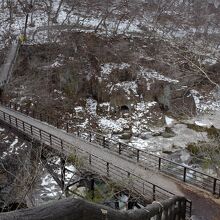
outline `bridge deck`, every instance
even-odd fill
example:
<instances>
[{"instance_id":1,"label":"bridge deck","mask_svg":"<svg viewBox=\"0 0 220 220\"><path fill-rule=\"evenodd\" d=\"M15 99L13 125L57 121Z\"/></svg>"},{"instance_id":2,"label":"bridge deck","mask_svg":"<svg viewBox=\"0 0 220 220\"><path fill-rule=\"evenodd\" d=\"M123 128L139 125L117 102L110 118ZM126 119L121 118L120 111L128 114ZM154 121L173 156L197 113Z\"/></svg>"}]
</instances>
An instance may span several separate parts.
<instances>
[{"instance_id":1,"label":"bridge deck","mask_svg":"<svg viewBox=\"0 0 220 220\"><path fill-rule=\"evenodd\" d=\"M33 126L54 136L58 137L67 142L72 144L77 147L96 156L117 166L129 172L134 173L139 176L147 180L152 183L167 189L168 191L172 192L177 195L183 196L183 194L179 188L177 183L175 183L169 178L162 175L158 175L158 173L153 170L148 169L146 170L138 165L138 163L134 163L125 158L115 154L107 149L104 149L100 146L96 144L88 142L84 140L79 138L73 134L67 133L63 130L59 129L37 120L26 116L20 113L4 107L0 106L0 110L13 116Z\"/></svg>"}]
</instances>

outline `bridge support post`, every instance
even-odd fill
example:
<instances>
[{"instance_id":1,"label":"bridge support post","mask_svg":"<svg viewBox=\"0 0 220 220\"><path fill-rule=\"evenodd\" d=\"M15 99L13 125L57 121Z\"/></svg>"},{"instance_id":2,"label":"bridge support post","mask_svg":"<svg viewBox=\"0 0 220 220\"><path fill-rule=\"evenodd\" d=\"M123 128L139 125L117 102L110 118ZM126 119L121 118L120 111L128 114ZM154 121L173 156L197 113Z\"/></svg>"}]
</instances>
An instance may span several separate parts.
<instances>
[{"instance_id":1,"label":"bridge support post","mask_svg":"<svg viewBox=\"0 0 220 220\"><path fill-rule=\"evenodd\" d=\"M63 192L65 188L65 160L62 156L60 159L61 167L61 188Z\"/></svg>"}]
</instances>

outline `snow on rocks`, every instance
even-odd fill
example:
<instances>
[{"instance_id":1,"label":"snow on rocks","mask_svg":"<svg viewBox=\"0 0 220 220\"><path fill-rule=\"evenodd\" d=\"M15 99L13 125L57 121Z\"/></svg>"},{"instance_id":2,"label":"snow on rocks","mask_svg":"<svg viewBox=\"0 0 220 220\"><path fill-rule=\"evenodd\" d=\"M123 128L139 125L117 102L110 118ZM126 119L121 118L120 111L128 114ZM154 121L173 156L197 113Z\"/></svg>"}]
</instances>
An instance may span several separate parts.
<instances>
[{"instance_id":1,"label":"snow on rocks","mask_svg":"<svg viewBox=\"0 0 220 220\"><path fill-rule=\"evenodd\" d=\"M99 118L98 124L101 129L106 132L106 131L109 132L119 133L123 131L124 127L126 127L128 122L126 119L120 118L118 120L108 119L105 117L100 119Z\"/></svg>"},{"instance_id":2,"label":"snow on rocks","mask_svg":"<svg viewBox=\"0 0 220 220\"><path fill-rule=\"evenodd\" d=\"M129 99L131 94L136 95L137 95L137 85L135 81L131 82L124 82L118 83L112 86L112 87L110 91L111 94L114 91L123 90L127 95Z\"/></svg>"},{"instance_id":3,"label":"snow on rocks","mask_svg":"<svg viewBox=\"0 0 220 220\"><path fill-rule=\"evenodd\" d=\"M152 79L158 80L165 81L173 83L177 83L180 81L166 77L163 75L155 71L143 68L144 67L141 67L140 72L140 76L141 76L147 79L147 80Z\"/></svg>"},{"instance_id":4,"label":"snow on rocks","mask_svg":"<svg viewBox=\"0 0 220 220\"><path fill-rule=\"evenodd\" d=\"M126 68L130 67L130 64L126 63L118 63L120 64L114 63L104 63L106 64L102 64L101 67L101 77L104 79L108 78L112 71L112 70L117 69L121 70Z\"/></svg>"},{"instance_id":5,"label":"snow on rocks","mask_svg":"<svg viewBox=\"0 0 220 220\"><path fill-rule=\"evenodd\" d=\"M220 100L205 100L205 99L199 92L195 90L192 90L190 91L193 96L196 106L197 110L200 112L215 111L219 111L220 109ZM210 95L212 95L211 92Z\"/></svg>"},{"instance_id":6,"label":"snow on rocks","mask_svg":"<svg viewBox=\"0 0 220 220\"><path fill-rule=\"evenodd\" d=\"M175 121L174 119L167 116L165 116L165 120L166 124L168 127L172 127Z\"/></svg>"},{"instance_id":7,"label":"snow on rocks","mask_svg":"<svg viewBox=\"0 0 220 220\"><path fill-rule=\"evenodd\" d=\"M88 113L90 113L92 115L96 115L97 105L97 101L91 98L88 98L86 101L86 107L88 111Z\"/></svg>"}]
</instances>

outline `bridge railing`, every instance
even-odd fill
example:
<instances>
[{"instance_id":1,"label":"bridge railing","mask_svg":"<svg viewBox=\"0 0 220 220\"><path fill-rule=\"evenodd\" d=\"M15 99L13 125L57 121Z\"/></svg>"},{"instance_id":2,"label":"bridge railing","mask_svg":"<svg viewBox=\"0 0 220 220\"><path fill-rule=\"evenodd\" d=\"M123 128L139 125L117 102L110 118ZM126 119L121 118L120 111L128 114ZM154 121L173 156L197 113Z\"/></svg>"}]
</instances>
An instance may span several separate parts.
<instances>
[{"instance_id":1,"label":"bridge railing","mask_svg":"<svg viewBox=\"0 0 220 220\"><path fill-rule=\"evenodd\" d=\"M162 172L172 176L184 182L191 184L208 191L215 195L220 196L220 179L214 177L202 172L185 165L177 163L176 162L162 157L149 152L144 151L118 141L107 137L101 134L91 131L91 130L79 128L76 133L79 137L91 142L97 143L103 147L103 148L107 148L116 153L127 158L138 162L141 166L149 168L157 169Z\"/></svg>"},{"instance_id":2,"label":"bridge railing","mask_svg":"<svg viewBox=\"0 0 220 220\"><path fill-rule=\"evenodd\" d=\"M123 169L88 152L83 150L71 143L69 143L60 138L55 136L28 123L15 117L0 110L0 119L2 122L14 127L26 135L27 134L49 146L51 146L61 152L68 152L68 154L80 155L84 158L83 162L86 162L87 168L99 173L101 175L108 177L114 181L117 180L117 183L120 183L124 186L145 197L149 202L156 201L163 201L167 199L172 198L174 194L161 187L154 184L142 178L131 172L129 172ZM177 202L174 206L168 207L164 210L164 215L167 216L171 215L172 211L178 208L181 210L181 219L185 219L186 214L189 218L191 216L192 206L192 202L184 198Z\"/></svg>"},{"instance_id":3,"label":"bridge railing","mask_svg":"<svg viewBox=\"0 0 220 220\"><path fill-rule=\"evenodd\" d=\"M212 176L205 173L192 168L186 165L180 164L168 159L154 154L134 147L129 145L105 136L99 133L86 129L85 129L79 127L75 129L74 134L83 139L92 143L97 144L114 152L129 159L139 163L141 166L145 167L159 170L159 171L178 179L182 181L198 187L210 192L214 195L220 196L220 179ZM68 123L61 127L61 123L56 119L40 113L26 109L22 109L20 106L9 103L3 103L4 105L16 110L18 110L30 116L46 122L55 126L64 129L68 132L72 132L71 128Z\"/></svg>"}]
</instances>

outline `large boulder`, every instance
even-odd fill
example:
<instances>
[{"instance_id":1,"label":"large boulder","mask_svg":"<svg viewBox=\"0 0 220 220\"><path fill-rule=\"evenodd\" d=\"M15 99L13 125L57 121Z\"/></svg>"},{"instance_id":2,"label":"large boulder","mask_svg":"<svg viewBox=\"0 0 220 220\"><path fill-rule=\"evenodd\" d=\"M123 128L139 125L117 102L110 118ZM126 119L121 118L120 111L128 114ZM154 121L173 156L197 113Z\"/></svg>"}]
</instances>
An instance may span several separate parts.
<instances>
[{"instance_id":1,"label":"large boulder","mask_svg":"<svg viewBox=\"0 0 220 220\"><path fill-rule=\"evenodd\" d=\"M171 112L172 114L179 115L181 114L186 115L192 115L196 114L196 107L194 99L188 88L184 87L177 83L169 82L161 80L151 81L141 80L138 84L138 94L143 96L144 100L147 101L154 101L158 102L162 110Z\"/></svg>"}]
</instances>

